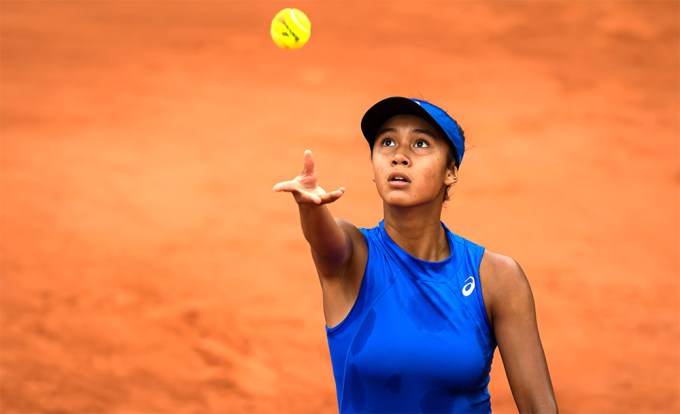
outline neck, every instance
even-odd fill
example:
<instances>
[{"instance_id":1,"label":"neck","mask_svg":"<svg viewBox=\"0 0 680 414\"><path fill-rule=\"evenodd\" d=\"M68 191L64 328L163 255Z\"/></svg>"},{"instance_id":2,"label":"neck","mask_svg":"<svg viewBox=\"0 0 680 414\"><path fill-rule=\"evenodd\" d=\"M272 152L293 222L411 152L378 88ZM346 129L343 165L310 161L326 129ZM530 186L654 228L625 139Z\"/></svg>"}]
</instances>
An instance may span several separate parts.
<instances>
[{"instance_id":1,"label":"neck","mask_svg":"<svg viewBox=\"0 0 680 414\"><path fill-rule=\"evenodd\" d=\"M413 256L426 261L441 261L450 256L450 249L444 228L441 223L441 205L433 209L425 207L419 208L397 208L384 205L384 228L392 240L404 250Z\"/></svg>"}]
</instances>

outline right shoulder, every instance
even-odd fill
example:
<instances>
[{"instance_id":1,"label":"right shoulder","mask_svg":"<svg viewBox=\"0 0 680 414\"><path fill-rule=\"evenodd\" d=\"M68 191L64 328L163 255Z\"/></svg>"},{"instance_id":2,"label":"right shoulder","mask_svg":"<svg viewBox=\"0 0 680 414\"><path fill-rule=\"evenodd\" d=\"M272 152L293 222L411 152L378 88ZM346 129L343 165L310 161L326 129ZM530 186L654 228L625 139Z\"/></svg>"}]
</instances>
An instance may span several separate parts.
<instances>
[{"instance_id":1,"label":"right shoulder","mask_svg":"<svg viewBox=\"0 0 680 414\"><path fill-rule=\"evenodd\" d=\"M343 268L340 274L333 278L321 278L321 284L323 292L325 317L328 326L334 326L345 318L357 299L363 278L368 258L368 246L366 238L361 230L351 223L342 219L336 218L335 220L347 236L351 246L351 253L350 258Z\"/></svg>"},{"instance_id":2,"label":"right shoulder","mask_svg":"<svg viewBox=\"0 0 680 414\"><path fill-rule=\"evenodd\" d=\"M362 231L350 222L341 218L336 217L335 220L338 225L342 228L349 237L353 239L356 238L364 242L365 245L365 237Z\"/></svg>"},{"instance_id":3,"label":"right shoulder","mask_svg":"<svg viewBox=\"0 0 680 414\"><path fill-rule=\"evenodd\" d=\"M349 262L347 272L352 273L353 268L360 265L361 269L361 275L363 275L363 271L367 260L368 252L368 247L366 238L363 232L353 224L341 218L335 218L336 222L349 238L352 248L350 263Z\"/></svg>"}]
</instances>

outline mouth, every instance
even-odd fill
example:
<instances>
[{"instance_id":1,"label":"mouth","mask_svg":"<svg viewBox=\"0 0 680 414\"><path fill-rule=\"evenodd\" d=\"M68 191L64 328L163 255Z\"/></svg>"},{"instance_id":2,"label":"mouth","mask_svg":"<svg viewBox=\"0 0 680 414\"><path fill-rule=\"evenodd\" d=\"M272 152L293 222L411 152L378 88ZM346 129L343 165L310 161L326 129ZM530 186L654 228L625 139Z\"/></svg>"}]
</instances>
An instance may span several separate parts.
<instances>
[{"instance_id":1,"label":"mouth","mask_svg":"<svg viewBox=\"0 0 680 414\"><path fill-rule=\"evenodd\" d=\"M395 171L388 176L388 183L391 185L395 186L400 187L408 185L411 181L408 175L402 172L396 171Z\"/></svg>"}]
</instances>

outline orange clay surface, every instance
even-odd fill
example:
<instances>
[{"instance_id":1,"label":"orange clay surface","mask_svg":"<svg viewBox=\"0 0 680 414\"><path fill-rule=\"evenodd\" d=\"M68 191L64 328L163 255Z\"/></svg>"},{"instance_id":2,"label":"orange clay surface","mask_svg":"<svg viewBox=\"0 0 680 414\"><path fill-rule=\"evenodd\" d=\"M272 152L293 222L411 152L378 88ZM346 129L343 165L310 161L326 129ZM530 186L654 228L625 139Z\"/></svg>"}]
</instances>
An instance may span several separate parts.
<instances>
[{"instance_id":1,"label":"orange clay surface","mask_svg":"<svg viewBox=\"0 0 680 414\"><path fill-rule=\"evenodd\" d=\"M314 151L321 184L328 190L345 185L347 193L331 207L334 214L366 228L381 220L382 204L372 183L368 149L358 126L363 112L378 99L395 94L420 97L442 104L466 130L468 149L454 194L444 210L444 220L456 233L518 260L533 286L541 334L562 413L680 413L679 204L679 3L675 1L390 2L140 1L1 1L1 219L0 410L4 413L332 413L337 411L318 282L291 195L272 193L274 183L294 177L301 169L304 149ZM292 6L305 10L312 22L312 40L298 51L279 50L269 37L270 20L279 9ZM499 354L494 361L490 389L495 412L515 412Z\"/></svg>"}]
</instances>

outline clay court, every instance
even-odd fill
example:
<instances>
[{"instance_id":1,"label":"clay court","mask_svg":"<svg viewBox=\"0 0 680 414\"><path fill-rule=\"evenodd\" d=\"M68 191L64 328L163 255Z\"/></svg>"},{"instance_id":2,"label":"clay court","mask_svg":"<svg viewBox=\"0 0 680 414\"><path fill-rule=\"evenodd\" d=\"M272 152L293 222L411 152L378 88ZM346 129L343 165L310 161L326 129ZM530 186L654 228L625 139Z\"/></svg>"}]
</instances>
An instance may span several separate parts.
<instances>
[{"instance_id":1,"label":"clay court","mask_svg":"<svg viewBox=\"0 0 680 414\"><path fill-rule=\"evenodd\" d=\"M313 150L322 187L348 189L331 211L361 227L373 227L382 217L382 205L371 179L369 153L358 124L365 110L377 100L394 95L420 97L443 105L465 128L468 147L452 199L445 207L444 220L455 233L516 259L528 274L535 296L540 330L561 413L680 413L680 4L676 1L316 1L1 1L0 411L8 413L337 413L318 282L291 196L272 192L272 185L300 173L304 149ZM298 51L279 50L269 37L269 22L279 9L292 6L304 10L312 21L312 40ZM498 353L494 361L490 390L495 413L516 412Z\"/></svg>"}]
</instances>

